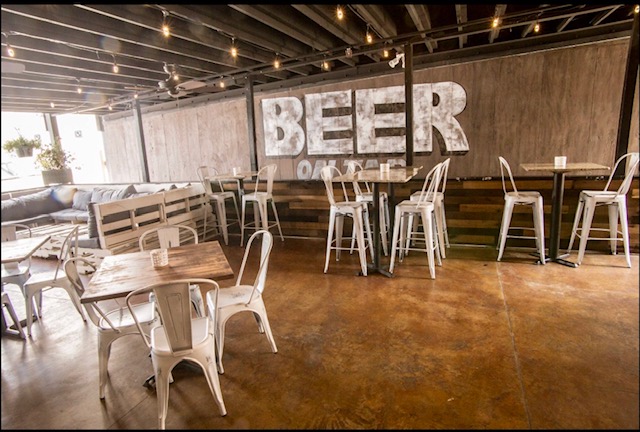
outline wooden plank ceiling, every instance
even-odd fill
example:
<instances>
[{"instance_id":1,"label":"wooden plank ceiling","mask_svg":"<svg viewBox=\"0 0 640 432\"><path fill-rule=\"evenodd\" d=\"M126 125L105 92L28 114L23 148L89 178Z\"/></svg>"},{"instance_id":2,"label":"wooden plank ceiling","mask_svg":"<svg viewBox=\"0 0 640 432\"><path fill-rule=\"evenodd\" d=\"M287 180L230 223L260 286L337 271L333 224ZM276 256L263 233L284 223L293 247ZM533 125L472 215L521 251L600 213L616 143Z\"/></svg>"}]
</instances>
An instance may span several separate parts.
<instances>
[{"instance_id":1,"label":"wooden plank ceiling","mask_svg":"<svg viewBox=\"0 0 640 432\"><path fill-rule=\"evenodd\" d=\"M232 4L228 5L170 5L148 4L116 5L80 4L2 4L2 110L59 114L68 113L104 114L131 109L135 95L142 106L243 88L250 76L256 86L273 84L308 83L326 80L328 76L348 78L374 72L387 73L393 71L388 64L409 42L413 47L415 65L476 55L498 56L514 50L536 50L546 45L616 37L628 37L631 33L634 5L611 4L603 5L449 4L343 5L343 20L337 18L336 5L293 4L287 5ZM162 24L169 25L169 37L163 35ZM232 44L239 51L236 58L231 55ZM276 57L280 63L279 69L273 64ZM372 42L365 41L367 33L371 35Z\"/></svg>"}]
</instances>

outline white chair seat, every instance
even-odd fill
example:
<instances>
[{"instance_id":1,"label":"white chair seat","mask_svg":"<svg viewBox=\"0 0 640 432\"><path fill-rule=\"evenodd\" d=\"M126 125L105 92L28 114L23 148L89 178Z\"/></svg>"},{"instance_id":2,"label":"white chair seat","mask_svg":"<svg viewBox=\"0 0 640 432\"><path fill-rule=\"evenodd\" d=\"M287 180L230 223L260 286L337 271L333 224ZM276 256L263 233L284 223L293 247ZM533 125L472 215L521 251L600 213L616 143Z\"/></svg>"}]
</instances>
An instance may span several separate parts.
<instances>
[{"instance_id":1,"label":"white chair seat","mask_svg":"<svg viewBox=\"0 0 640 432\"><path fill-rule=\"evenodd\" d=\"M191 320L192 333L193 349L198 349L202 344L207 343L207 339L210 335L209 333L213 331L210 327L210 320L206 317L198 317ZM150 336L151 344L158 355L172 355L171 347L167 339L165 329L161 326L157 326L151 330ZM136 313L140 320L144 318Z\"/></svg>"},{"instance_id":2,"label":"white chair seat","mask_svg":"<svg viewBox=\"0 0 640 432\"><path fill-rule=\"evenodd\" d=\"M120 308L111 311L105 314L106 318L117 328L122 328L135 326L135 322L130 312L127 308ZM155 305L151 302L146 302L140 304L134 305L135 312L141 322L149 322L154 320L156 316ZM112 328L104 317L101 317L98 326L104 330L111 330Z\"/></svg>"},{"instance_id":3,"label":"white chair seat","mask_svg":"<svg viewBox=\"0 0 640 432\"><path fill-rule=\"evenodd\" d=\"M234 304L243 303L247 303L251 300L251 296L253 291L253 286L249 285L241 285L233 287L221 289L219 296L218 303L218 307L221 308L227 307ZM261 293L255 293L254 296L255 298L260 297Z\"/></svg>"}]
</instances>

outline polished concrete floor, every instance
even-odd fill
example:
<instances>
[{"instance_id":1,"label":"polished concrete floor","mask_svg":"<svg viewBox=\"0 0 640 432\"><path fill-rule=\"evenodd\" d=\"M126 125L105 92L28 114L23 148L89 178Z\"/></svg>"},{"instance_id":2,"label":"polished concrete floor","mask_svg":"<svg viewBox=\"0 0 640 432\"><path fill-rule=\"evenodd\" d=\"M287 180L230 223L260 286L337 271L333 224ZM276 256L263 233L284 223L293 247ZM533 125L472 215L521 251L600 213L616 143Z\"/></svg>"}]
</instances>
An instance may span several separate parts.
<instances>
[{"instance_id":1,"label":"polished concrete floor","mask_svg":"<svg viewBox=\"0 0 640 432\"><path fill-rule=\"evenodd\" d=\"M633 254L631 270L625 266L624 257L592 252L576 270L556 264L536 265L528 250L507 248L502 262L496 262L495 248L452 246L433 280L429 279L425 255L414 252L397 267L393 279L378 275L359 277L356 256L345 255L324 274L324 241L318 240L284 239L274 236L274 248L264 297L278 349L275 355L250 314L237 314L228 322L224 355L225 373L219 377L228 414L222 418L201 372L178 365L171 385L167 429L639 429L639 257ZM2 429L156 429L156 392L141 385L153 368L139 336L127 336L114 343L109 364L110 378L104 402L98 396L96 330L90 322L83 323L62 289L45 293L43 320L35 324L33 339L26 341L8 335L2 336ZM236 273L239 268L243 251L236 236L224 250ZM6 287L23 318L23 302L16 286ZM223 288L234 281L220 281Z\"/></svg>"}]
</instances>

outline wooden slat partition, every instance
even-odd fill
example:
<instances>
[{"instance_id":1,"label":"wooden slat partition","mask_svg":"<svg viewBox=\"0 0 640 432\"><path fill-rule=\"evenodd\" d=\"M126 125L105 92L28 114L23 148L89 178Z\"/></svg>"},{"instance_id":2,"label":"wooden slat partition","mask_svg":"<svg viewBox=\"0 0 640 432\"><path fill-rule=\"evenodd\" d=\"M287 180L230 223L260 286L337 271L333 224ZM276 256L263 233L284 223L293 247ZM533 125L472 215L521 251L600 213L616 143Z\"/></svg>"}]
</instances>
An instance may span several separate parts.
<instances>
[{"instance_id":1,"label":"wooden slat partition","mask_svg":"<svg viewBox=\"0 0 640 432\"><path fill-rule=\"evenodd\" d=\"M447 185L445 203L449 236L451 243L496 246L504 203L502 187L499 177L488 180L474 179L461 180L449 179ZM323 182L310 180L308 181L275 181L273 192L279 215L284 236L326 238L329 207ZM566 179L562 213L561 238L560 249L567 248L580 191L585 189L602 190L606 183L606 178L568 178ZM553 183L551 178L527 178L515 178L519 190L536 190L541 192L544 200L545 222L545 234L549 236L551 217L551 199ZM636 178L627 199L631 249L636 253L640 251L639 206L638 179ZM423 179L415 179L404 185L395 185L394 190L396 202L406 198L413 192L420 189ZM526 208L517 208L513 215L514 226L533 226L531 211ZM592 226L599 227L608 227L608 217L605 209L598 209ZM588 249L606 251L609 243L603 241L593 241L588 243ZM510 239L510 245L514 246L533 247L533 241ZM252 190L254 183L246 181L244 190ZM238 227L231 227L230 233L240 234ZM620 180L615 180L612 185L614 189L618 187ZM380 190L386 190L386 186L382 185ZM618 250L623 251L621 242Z\"/></svg>"}]
</instances>

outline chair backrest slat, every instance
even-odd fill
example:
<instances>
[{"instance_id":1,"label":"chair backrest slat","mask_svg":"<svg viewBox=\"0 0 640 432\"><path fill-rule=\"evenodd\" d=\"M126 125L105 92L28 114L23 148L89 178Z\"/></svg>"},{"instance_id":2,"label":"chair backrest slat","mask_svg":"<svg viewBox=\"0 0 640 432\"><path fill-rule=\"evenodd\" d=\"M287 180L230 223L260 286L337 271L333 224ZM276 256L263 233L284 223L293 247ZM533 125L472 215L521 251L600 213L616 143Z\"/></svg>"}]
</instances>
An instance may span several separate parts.
<instances>
[{"instance_id":1,"label":"chair backrest slat","mask_svg":"<svg viewBox=\"0 0 640 432\"><path fill-rule=\"evenodd\" d=\"M505 179L505 170L508 175L513 192L517 195L518 191L515 184L509 163L503 157L499 156L499 158L501 173L502 186L505 196L508 192Z\"/></svg>"},{"instance_id":2,"label":"chair backrest slat","mask_svg":"<svg viewBox=\"0 0 640 432\"><path fill-rule=\"evenodd\" d=\"M420 194L419 198L416 202L416 206L419 206L425 203L434 201L437 189L440 183L440 179L442 171L442 163L438 163L428 172L425 178Z\"/></svg>"},{"instance_id":3,"label":"chair backrest slat","mask_svg":"<svg viewBox=\"0 0 640 432\"><path fill-rule=\"evenodd\" d=\"M615 174L619 165L626 163L625 170L625 176L617 191L617 195L626 195L629 190L635 174L638 168L640 157L638 152L630 152L620 157L616 162L604 190L608 191Z\"/></svg>"}]
</instances>

